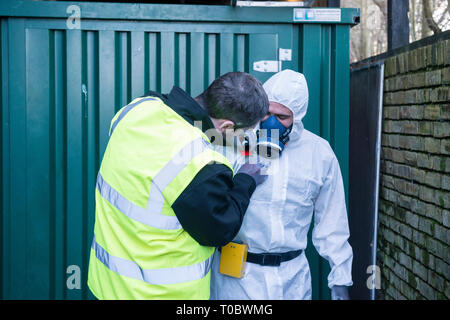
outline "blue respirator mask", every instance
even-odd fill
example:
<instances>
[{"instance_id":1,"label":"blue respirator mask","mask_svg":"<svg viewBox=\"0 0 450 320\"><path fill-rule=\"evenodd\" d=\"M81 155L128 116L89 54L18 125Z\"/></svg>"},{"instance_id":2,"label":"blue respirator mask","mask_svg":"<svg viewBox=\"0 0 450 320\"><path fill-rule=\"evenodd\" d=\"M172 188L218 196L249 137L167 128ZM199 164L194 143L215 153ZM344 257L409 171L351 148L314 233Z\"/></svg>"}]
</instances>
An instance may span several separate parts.
<instances>
[{"instance_id":1,"label":"blue respirator mask","mask_svg":"<svg viewBox=\"0 0 450 320\"><path fill-rule=\"evenodd\" d=\"M289 140L289 135L292 130L293 124L288 128L284 127L274 115L271 115L264 121L260 123L260 130L257 131L257 139L256 146L258 155L268 158L275 158L280 156L286 145Z\"/></svg>"}]
</instances>

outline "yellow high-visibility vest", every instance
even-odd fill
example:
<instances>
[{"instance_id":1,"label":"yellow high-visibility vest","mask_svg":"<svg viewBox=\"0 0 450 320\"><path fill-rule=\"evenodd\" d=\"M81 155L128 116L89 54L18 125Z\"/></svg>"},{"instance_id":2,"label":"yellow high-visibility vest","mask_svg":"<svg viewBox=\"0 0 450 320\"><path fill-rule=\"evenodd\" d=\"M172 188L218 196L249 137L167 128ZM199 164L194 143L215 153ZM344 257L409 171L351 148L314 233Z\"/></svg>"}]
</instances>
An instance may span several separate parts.
<instances>
[{"instance_id":1,"label":"yellow high-visibility vest","mask_svg":"<svg viewBox=\"0 0 450 320\"><path fill-rule=\"evenodd\" d=\"M157 97L145 97L135 99L116 114L111 123L110 137L97 178L94 236L90 254L88 281L88 287L98 299L209 299L210 291L210 268L214 248L201 245L183 229L171 206L203 167L212 162L224 164L232 170L231 165L225 157L212 149L208 137L199 129L190 124Z\"/></svg>"}]
</instances>

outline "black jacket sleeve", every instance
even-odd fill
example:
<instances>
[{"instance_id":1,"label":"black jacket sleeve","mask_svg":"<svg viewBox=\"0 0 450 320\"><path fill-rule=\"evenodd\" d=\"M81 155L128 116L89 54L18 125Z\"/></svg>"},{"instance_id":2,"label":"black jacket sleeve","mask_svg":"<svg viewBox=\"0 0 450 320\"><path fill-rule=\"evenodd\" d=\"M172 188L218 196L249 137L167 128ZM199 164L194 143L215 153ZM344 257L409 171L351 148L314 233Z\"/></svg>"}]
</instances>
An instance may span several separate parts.
<instances>
[{"instance_id":1,"label":"black jacket sleeve","mask_svg":"<svg viewBox=\"0 0 450 320\"><path fill-rule=\"evenodd\" d=\"M172 207L183 228L200 244L206 246L213 246L217 247L222 246L233 240L240 228L251 197L256 187L256 183L252 177L246 174L236 174L233 179L232 171L223 164L211 164L204 167L176 200Z\"/></svg>"}]
</instances>

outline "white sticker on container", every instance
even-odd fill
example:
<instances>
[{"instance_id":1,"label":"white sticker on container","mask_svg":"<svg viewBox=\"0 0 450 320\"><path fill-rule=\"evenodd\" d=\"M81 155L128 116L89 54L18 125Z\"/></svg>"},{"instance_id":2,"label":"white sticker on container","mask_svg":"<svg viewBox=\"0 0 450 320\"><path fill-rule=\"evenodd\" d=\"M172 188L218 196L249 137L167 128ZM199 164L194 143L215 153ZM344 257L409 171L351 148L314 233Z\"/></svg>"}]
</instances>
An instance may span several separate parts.
<instances>
[{"instance_id":1,"label":"white sticker on container","mask_svg":"<svg viewBox=\"0 0 450 320\"><path fill-rule=\"evenodd\" d=\"M295 8L293 11L294 15L293 19L295 23L296 22L341 22L341 9L311 9Z\"/></svg>"}]
</instances>

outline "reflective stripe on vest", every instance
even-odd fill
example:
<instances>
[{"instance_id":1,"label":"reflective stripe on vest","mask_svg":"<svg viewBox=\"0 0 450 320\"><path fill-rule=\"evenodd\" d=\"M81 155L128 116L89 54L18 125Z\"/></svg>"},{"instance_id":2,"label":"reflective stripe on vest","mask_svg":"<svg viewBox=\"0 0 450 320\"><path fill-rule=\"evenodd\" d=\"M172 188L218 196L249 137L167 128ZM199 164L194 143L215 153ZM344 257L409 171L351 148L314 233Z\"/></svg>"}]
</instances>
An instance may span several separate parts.
<instances>
[{"instance_id":1,"label":"reflective stripe on vest","mask_svg":"<svg viewBox=\"0 0 450 320\"><path fill-rule=\"evenodd\" d=\"M111 136L117 125L128 112L139 104L147 101L157 100L154 98L144 98L132 104L126 106L119 115L115 121L112 125L110 131L110 136Z\"/></svg>"},{"instance_id":2,"label":"reflective stripe on vest","mask_svg":"<svg viewBox=\"0 0 450 320\"><path fill-rule=\"evenodd\" d=\"M102 197L106 200L122 213L131 219L152 227L169 230L177 229L181 229L182 227L176 216L170 216L162 214L163 205L165 200L162 192L170 183L189 163L193 158L209 148L208 143L202 138L197 138L182 148L158 173L154 178L151 185L147 207L143 208L135 204L128 200L104 180L99 171L96 186Z\"/></svg>"},{"instance_id":3,"label":"reflective stripe on vest","mask_svg":"<svg viewBox=\"0 0 450 320\"><path fill-rule=\"evenodd\" d=\"M120 275L143 281L153 285L162 285L173 284L197 280L204 278L209 273L213 255L204 261L194 265L170 268L158 269L143 269L137 264L135 262L111 255L102 247L96 242L95 235L94 237L92 247L98 260L102 262L108 269L117 273Z\"/></svg>"}]
</instances>

